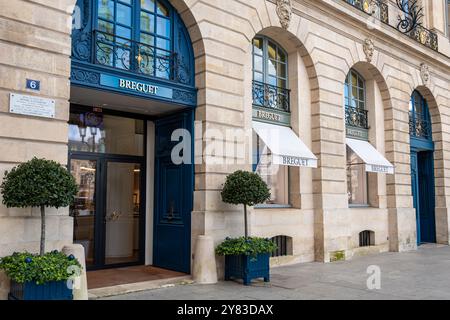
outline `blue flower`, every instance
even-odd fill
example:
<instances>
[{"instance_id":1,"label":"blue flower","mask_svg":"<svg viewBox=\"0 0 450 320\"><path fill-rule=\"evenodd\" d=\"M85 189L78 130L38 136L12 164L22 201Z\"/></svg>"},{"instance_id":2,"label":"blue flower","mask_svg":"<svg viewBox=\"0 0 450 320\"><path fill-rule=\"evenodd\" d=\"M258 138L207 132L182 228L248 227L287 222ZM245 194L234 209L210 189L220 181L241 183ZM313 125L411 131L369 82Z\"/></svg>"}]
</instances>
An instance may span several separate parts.
<instances>
[{"instance_id":1,"label":"blue flower","mask_svg":"<svg viewBox=\"0 0 450 320\"><path fill-rule=\"evenodd\" d=\"M28 257L25 259L25 263L29 264L30 263L33 261L32 258Z\"/></svg>"},{"instance_id":2,"label":"blue flower","mask_svg":"<svg viewBox=\"0 0 450 320\"><path fill-rule=\"evenodd\" d=\"M71 254L71 255L68 256L68 259L71 261L75 260L75 256Z\"/></svg>"}]
</instances>

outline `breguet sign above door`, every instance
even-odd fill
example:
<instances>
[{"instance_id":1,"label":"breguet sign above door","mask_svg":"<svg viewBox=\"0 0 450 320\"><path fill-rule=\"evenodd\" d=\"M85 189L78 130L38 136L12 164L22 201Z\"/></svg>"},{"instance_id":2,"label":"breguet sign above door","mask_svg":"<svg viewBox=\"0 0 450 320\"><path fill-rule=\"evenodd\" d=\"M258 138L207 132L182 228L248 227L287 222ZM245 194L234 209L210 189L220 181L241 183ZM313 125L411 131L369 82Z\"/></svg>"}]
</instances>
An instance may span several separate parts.
<instances>
[{"instance_id":1,"label":"breguet sign above door","mask_svg":"<svg viewBox=\"0 0 450 320\"><path fill-rule=\"evenodd\" d=\"M132 93L143 95L156 96L165 98L172 99L173 95L173 90L169 88L154 85L148 82L138 81L110 75L101 74L100 79L100 84L103 86L118 89Z\"/></svg>"}]
</instances>

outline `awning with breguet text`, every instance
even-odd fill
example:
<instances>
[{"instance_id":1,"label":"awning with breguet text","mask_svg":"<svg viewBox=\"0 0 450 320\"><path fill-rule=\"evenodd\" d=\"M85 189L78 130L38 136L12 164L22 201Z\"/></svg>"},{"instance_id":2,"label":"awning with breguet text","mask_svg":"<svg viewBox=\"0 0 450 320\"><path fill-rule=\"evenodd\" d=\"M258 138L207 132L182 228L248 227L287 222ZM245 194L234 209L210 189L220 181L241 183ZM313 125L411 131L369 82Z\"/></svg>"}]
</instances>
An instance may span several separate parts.
<instances>
[{"instance_id":1,"label":"awning with breguet text","mask_svg":"<svg viewBox=\"0 0 450 320\"><path fill-rule=\"evenodd\" d=\"M347 138L346 141L347 145L351 148L366 165L366 172L384 173L389 174L394 174L394 166L377 150L372 146L369 142L361 140Z\"/></svg>"},{"instance_id":2,"label":"awning with breguet text","mask_svg":"<svg viewBox=\"0 0 450 320\"><path fill-rule=\"evenodd\" d=\"M294 132L291 128L253 121L253 128L258 136L266 145L272 153L272 164L300 167L306 167L317 168L317 158L303 142Z\"/></svg>"}]
</instances>

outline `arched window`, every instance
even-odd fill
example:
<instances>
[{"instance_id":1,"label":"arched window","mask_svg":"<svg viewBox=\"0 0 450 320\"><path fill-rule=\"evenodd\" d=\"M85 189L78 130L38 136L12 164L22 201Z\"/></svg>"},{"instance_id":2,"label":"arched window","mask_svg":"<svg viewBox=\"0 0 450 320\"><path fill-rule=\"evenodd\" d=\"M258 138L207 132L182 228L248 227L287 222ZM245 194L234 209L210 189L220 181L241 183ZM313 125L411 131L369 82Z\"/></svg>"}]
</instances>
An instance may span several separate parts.
<instances>
[{"instance_id":1,"label":"arched window","mask_svg":"<svg viewBox=\"0 0 450 320\"><path fill-rule=\"evenodd\" d=\"M142 74L166 79L170 79L173 62L173 50L172 35L173 15L169 6L162 0L97 0L97 18L95 26L96 32L96 63L126 70L132 70Z\"/></svg>"},{"instance_id":2,"label":"arched window","mask_svg":"<svg viewBox=\"0 0 450 320\"><path fill-rule=\"evenodd\" d=\"M253 103L257 106L277 109L288 112L290 111L289 103L288 76L288 55L282 48L273 41L265 37L259 36L253 39Z\"/></svg>"},{"instance_id":3,"label":"arched window","mask_svg":"<svg viewBox=\"0 0 450 320\"><path fill-rule=\"evenodd\" d=\"M345 84L345 97L346 125L364 129L368 129L368 123L366 105L366 86L364 78L357 72L352 69L349 73L346 79Z\"/></svg>"},{"instance_id":4,"label":"arched window","mask_svg":"<svg viewBox=\"0 0 450 320\"><path fill-rule=\"evenodd\" d=\"M432 140L432 126L427 101L423 97L418 91L414 91L411 98L409 111L410 115L410 132L411 136L428 140Z\"/></svg>"},{"instance_id":5,"label":"arched window","mask_svg":"<svg viewBox=\"0 0 450 320\"><path fill-rule=\"evenodd\" d=\"M352 69L347 76L345 83L345 116L346 126L364 130L368 130L368 114L366 108L366 86L364 78L359 73ZM347 145L347 184L349 205L356 206L368 206L368 173L367 175L365 164L351 148Z\"/></svg>"}]
</instances>

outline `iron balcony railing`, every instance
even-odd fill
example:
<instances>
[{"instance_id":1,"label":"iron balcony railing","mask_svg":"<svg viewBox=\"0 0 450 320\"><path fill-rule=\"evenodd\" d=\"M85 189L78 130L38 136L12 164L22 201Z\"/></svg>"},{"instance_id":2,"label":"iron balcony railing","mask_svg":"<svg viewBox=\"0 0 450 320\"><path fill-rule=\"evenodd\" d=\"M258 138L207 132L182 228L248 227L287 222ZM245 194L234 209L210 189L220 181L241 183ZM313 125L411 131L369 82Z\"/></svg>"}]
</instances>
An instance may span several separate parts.
<instances>
[{"instance_id":1,"label":"iron balcony railing","mask_svg":"<svg viewBox=\"0 0 450 320\"><path fill-rule=\"evenodd\" d=\"M396 0L395 4L389 4L389 1L385 0L342 0L345 2L367 14L375 17L384 23L395 28L400 32L410 37L423 45L436 51L439 51L438 38L438 34L426 28L422 25L423 11L421 4L416 1L414 2L408 2L412 0ZM394 26L390 20L390 15L394 16L398 14L398 22Z\"/></svg>"},{"instance_id":2,"label":"iron balcony railing","mask_svg":"<svg viewBox=\"0 0 450 320\"><path fill-rule=\"evenodd\" d=\"M343 0L358 9L371 16L374 16L385 24L389 24L389 6L385 3L380 0Z\"/></svg>"},{"instance_id":3,"label":"iron balcony railing","mask_svg":"<svg viewBox=\"0 0 450 320\"><path fill-rule=\"evenodd\" d=\"M365 129L369 129L368 120L368 111L364 109L352 107L350 106L346 106L345 111L345 117L346 125L358 128Z\"/></svg>"},{"instance_id":4,"label":"iron balcony railing","mask_svg":"<svg viewBox=\"0 0 450 320\"><path fill-rule=\"evenodd\" d=\"M256 81L253 81L253 105L260 107L268 108L286 112L290 112L290 90L285 88L280 87Z\"/></svg>"},{"instance_id":5,"label":"iron balcony railing","mask_svg":"<svg viewBox=\"0 0 450 320\"><path fill-rule=\"evenodd\" d=\"M428 140L432 138L432 126L431 121L424 119L421 115L416 113L410 112L409 115L409 121L410 135L414 137L426 139Z\"/></svg>"},{"instance_id":6,"label":"iron balcony railing","mask_svg":"<svg viewBox=\"0 0 450 320\"><path fill-rule=\"evenodd\" d=\"M100 65L107 66L128 71L139 74L170 80L175 80L177 64L177 54L173 52L169 51L121 37L113 34L95 30L94 33L94 63Z\"/></svg>"},{"instance_id":7,"label":"iron balcony railing","mask_svg":"<svg viewBox=\"0 0 450 320\"><path fill-rule=\"evenodd\" d=\"M422 26L417 26L416 28L412 30L409 34L409 36L418 42L436 51L438 51L439 47L438 46L438 35L430 30Z\"/></svg>"}]
</instances>

